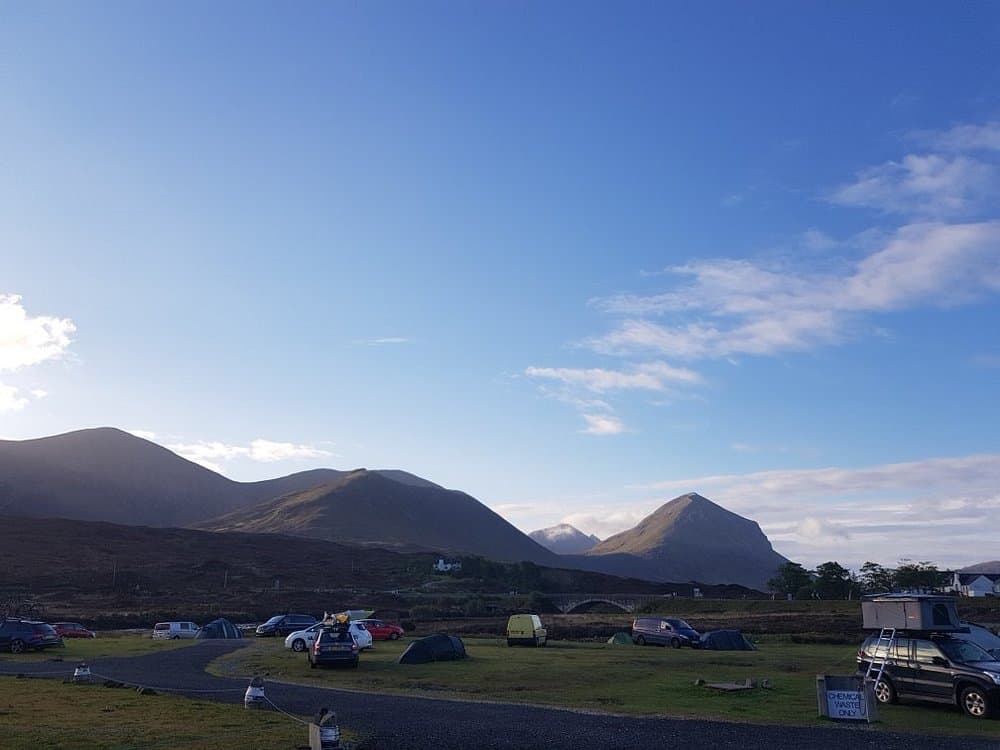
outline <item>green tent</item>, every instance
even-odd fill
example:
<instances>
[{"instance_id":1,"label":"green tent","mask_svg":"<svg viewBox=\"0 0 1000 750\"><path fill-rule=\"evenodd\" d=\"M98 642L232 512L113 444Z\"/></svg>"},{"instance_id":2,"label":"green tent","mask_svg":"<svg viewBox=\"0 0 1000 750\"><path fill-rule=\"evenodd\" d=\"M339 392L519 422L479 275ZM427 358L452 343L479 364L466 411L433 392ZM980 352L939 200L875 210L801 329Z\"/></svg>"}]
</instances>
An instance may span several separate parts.
<instances>
[{"instance_id":1,"label":"green tent","mask_svg":"<svg viewBox=\"0 0 1000 750\"><path fill-rule=\"evenodd\" d=\"M633 645L633 642L629 633L623 632L617 632L605 642L610 645Z\"/></svg>"}]
</instances>

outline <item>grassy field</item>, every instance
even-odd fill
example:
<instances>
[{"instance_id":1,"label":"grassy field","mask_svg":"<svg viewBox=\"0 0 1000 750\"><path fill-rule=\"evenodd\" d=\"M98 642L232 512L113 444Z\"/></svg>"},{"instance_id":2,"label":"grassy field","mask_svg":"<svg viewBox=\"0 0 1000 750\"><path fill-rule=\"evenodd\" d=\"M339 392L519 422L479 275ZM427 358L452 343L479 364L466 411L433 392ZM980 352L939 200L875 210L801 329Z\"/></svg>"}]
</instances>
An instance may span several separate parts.
<instances>
[{"instance_id":1,"label":"grassy field","mask_svg":"<svg viewBox=\"0 0 1000 750\"><path fill-rule=\"evenodd\" d=\"M176 640L154 640L147 634L125 633L102 634L96 639L64 639L64 646L14 655L8 651L0 653L0 667L6 662L15 661L33 662L60 659L70 662L90 660L101 657L116 657L137 656L149 653L187 647L197 643L196 639Z\"/></svg>"},{"instance_id":2,"label":"grassy field","mask_svg":"<svg viewBox=\"0 0 1000 750\"><path fill-rule=\"evenodd\" d=\"M0 745L7 750L148 750L268 750L308 746L308 728L274 711L248 711L240 705L226 705L168 695L144 695L128 689L109 689L102 686L65 684L56 680L6 678L0 678Z\"/></svg>"},{"instance_id":3,"label":"grassy field","mask_svg":"<svg viewBox=\"0 0 1000 750\"><path fill-rule=\"evenodd\" d=\"M502 639L465 639L469 660L422 665L398 665L396 660L408 642L379 642L375 650L363 653L359 669L310 670L305 656L285 650L279 640L260 640L215 662L210 670L219 675L266 674L270 679L368 691L490 701L522 702L635 715L662 715L772 724L821 725L828 721L817 716L815 677L819 674L853 674L856 646L802 645L777 637L764 640L754 652L722 652L555 641L544 648L508 648ZM1000 737L1000 721L977 721L964 717L957 709L913 704L884 707L880 727L896 731ZM747 678L769 680L771 688L727 693L694 684L699 679L714 682L742 681Z\"/></svg>"}]
</instances>

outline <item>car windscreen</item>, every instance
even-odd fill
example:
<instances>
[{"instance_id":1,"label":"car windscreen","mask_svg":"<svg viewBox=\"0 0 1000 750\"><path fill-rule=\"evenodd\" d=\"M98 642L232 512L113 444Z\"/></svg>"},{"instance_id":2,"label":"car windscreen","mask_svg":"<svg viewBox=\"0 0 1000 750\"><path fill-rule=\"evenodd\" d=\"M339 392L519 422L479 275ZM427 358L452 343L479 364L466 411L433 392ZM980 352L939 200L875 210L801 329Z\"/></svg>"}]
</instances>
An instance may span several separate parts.
<instances>
[{"instance_id":1,"label":"car windscreen","mask_svg":"<svg viewBox=\"0 0 1000 750\"><path fill-rule=\"evenodd\" d=\"M673 628L688 629L692 629L690 625L685 621L681 619L668 619L666 620Z\"/></svg>"},{"instance_id":2,"label":"car windscreen","mask_svg":"<svg viewBox=\"0 0 1000 750\"><path fill-rule=\"evenodd\" d=\"M170 623L158 623L154 626L154 630L161 631L170 629Z\"/></svg>"},{"instance_id":3,"label":"car windscreen","mask_svg":"<svg viewBox=\"0 0 1000 750\"><path fill-rule=\"evenodd\" d=\"M989 661L993 661L991 654L976 644L967 641L957 640L950 641L938 641L936 644L947 657L952 661L963 663L968 663Z\"/></svg>"},{"instance_id":4,"label":"car windscreen","mask_svg":"<svg viewBox=\"0 0 1000 750\"><path fill-rule=\"evenodd\" d=\"M264 625L273 625L279 622L283 619L284 615L276 615L271 618L264 623Z\"/></svg>"}]
</instances>

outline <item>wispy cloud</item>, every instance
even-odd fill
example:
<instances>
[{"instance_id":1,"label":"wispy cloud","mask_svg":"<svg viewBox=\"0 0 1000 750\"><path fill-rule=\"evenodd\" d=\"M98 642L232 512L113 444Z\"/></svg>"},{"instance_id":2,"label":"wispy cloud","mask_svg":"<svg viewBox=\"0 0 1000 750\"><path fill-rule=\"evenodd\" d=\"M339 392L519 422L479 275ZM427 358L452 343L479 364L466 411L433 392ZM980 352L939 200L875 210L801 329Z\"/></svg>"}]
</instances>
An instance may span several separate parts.
<instances>
[{"instance_id":1,"label":"wispy cloud","mask_svg":"<svg viewBox=\"0 0 1000 750\"><path fill-rule=\"evenodd\" d=\"M614 331L588 340L586 344L599 353L632 355L644 352L688 360L744 355L767 355L837 343L856 327L859 315L897 311L924 305L950 306L975 301L1000 290L1000 221L959 224L928 222L903 226L887 237L876 251L835 271L818 272L775 264L767 266L747 260L727 259L700 261L672 269L677 276L691 278L690 283L653 296L621 295L592 301L598 308L613 314L644 316L623 320ZM670 326L654 322L649 316L696 317Z\"/></svg>"},{"instance_id":2,"label":"wispy cloud","mask_svg":"<svg viewBox=\"0 0 1000 750\"><path fill-rule=\"evenodd\" d=\"M383 337L381 338L364 339L355 341L356 344L372 346L395 345L410 343L412 339L405 337Z\"/></svg>"},{"instance_id":3,"label":"wispy cloud","mask_svg":"<svg viewBox=\"0 0 1000 750\"><path fill-rule=\"evenodd\" d=\"M582 416L586 423L586 427L582 430L585 434L603 436L615 435L622 434L628 430L622 420L610 414L583 414Z\"/></svg>"},{"instance_id":4,"label":"wispy cloud","mask_svg":"<svg viewBox=\"0 0 1000 750\"><path fill-rule=\"evenodd\" d=\"M661 391L666 390L670 384L693 384L701 382L701 376L692 370L672 366L664 362L650 362L632 366L626 370L613 370L598 368L581 369L563 368L530 367L525 370L525 374L531 377L556 380L571 386L579 386L589 391L600 393L618 390L638 390Z\"/></svg>"},{"instance_id":5,"label":"wispy cloud","mask_svg":"<svg viewBox=\"0 0 1000 750\"><path fill-rule=\"evenodd\" d=\"M229 444L218 441L202 441L170 444L165 446L182 457L217 472L221 472L219 461L229 461L242 458L258 462L269 463L286 460L327 457L334 454L311 445L272 441L259 438L254 440L248 445L239 445ZM155 433L133 431L133 433L151 440Z\"/></svg>"},{"instance_id":6,"label":"wispy cloud","mask_svg":"<svg viewBox=\"0 0 1000 750\"><path fill-rule=\"evenodd\" d=\"M0 383L0 413L18 411L22 410L28 403L28 399L21 396L18 388Z\"/></svg>"},{"instance_id":7,"label":"wispy cloud","mask_svg":"<svg viewBox=\"0 0 1000 750\"><path fill-rule=\"evenodd\" d=\"M979 208L997 179L996 169L992 164L972 157L931 154L923 155L906 155L900 162L889 162L861 171L854 182L842 186L833 192L830 198L832 202L843 205L875 208L887 213L933 217L962 216Z\"/></svg>"},{"instance_id":8,"label":"wispy cloud","mask_svg":"<svg viewBox=\"0 0 1000 750\"><path fill-rule=\"evenodd\" d=\"M156 441L157 433L150 431L146 430L134 429L127 430L127 432L137 437L150 441Z\"/></svg>"},{"instance_id":9,"label":"wispy cloud","mask_svg":"<svg viewBox=\"0 0 1000 750\"><path fill-rule=\"evenodd\" d=\"M963 152L988 151L1000 151L1000 121L992 121L981 124L966 124L958 125L944 132L932 132L924 131L914 134L915 139L920 140L929 145L941 150Z\"/></svg>"}]
</instances>

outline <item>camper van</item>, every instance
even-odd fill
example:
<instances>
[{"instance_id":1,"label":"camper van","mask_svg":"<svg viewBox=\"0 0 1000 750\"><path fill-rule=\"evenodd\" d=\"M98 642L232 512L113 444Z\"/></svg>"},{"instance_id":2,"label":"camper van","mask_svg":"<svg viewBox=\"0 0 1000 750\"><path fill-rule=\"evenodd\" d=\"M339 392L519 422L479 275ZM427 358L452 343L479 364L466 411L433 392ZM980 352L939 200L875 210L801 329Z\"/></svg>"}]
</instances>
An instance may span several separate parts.
<instances>
[{"instance_id":1,"label":"camper van","mask_svg":"<svg viewBox=\"0 0 1000 750\"><path fill-rule=\"evenodd\" d=\"M547 630L543 627L539 616L535 614L516 614L509 618L506 631L507 646L519 645L544 646L547 640Z\"/></svg>"}]
</instances>

